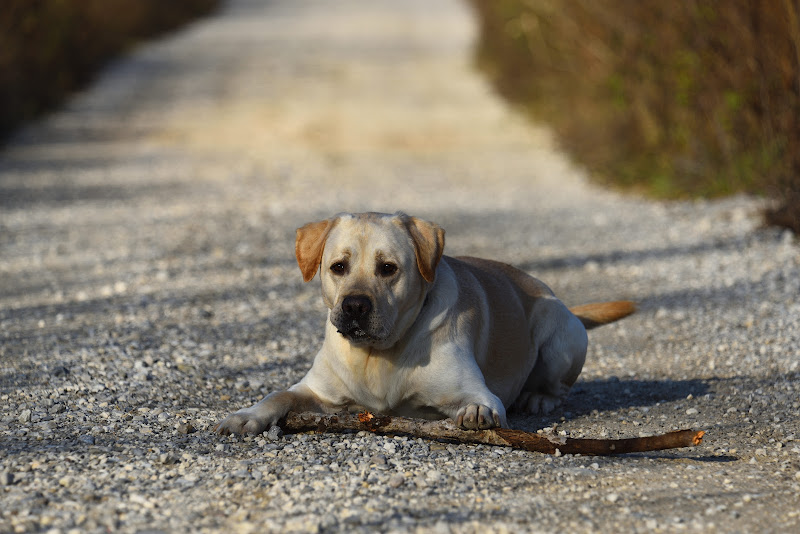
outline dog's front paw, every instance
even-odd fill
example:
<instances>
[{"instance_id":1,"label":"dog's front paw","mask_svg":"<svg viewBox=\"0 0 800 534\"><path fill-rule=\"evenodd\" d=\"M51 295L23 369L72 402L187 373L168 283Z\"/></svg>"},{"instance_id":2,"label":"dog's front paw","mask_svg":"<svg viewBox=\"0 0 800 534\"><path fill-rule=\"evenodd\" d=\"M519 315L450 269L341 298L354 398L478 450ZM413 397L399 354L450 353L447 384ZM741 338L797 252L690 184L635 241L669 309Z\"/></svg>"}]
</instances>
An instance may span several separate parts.
<instances>
[{"instance_id":1,"label":"dog's front paw","mask_svg":"<svg viewBox=\"0 0 800 534\"><path fill-rule=\"evenodd\" d=\"M270 426L272 422L263 417L259 417L252 408L247 408L238 411L230 415L218 424L215 428L215 432L223 435L236 434L259 434L263 432Z\"/></svg>"},{"instance_id":2,"label":"dog's front paw","mask_svg":"<svg viewBox=\"0 0 800 534\"><path fill-rule=\"evenodd\" d=\"M504 426L504 416L497 411L485 405L479 404L469 404L459 409L456 416L456 422L458 426L467 429L473 430Z\"/></svg>"},{"instance_id":3,"label":"dog's front paw","mask_svg":"<svg viewBox=\"0 0 800 534\"><path fill-rule=\"evenodd\" d=\"M223 435L234 434L260 434L271 426L277 424L291 409L297 412L298 408L308 410L311 404L310 393L298 387L299 391L284 391L271 393L255 405L240 410L230 415L215 427L215 431ZM315 403L311 409L316 408Z\"/></svg>"}]
</instances>

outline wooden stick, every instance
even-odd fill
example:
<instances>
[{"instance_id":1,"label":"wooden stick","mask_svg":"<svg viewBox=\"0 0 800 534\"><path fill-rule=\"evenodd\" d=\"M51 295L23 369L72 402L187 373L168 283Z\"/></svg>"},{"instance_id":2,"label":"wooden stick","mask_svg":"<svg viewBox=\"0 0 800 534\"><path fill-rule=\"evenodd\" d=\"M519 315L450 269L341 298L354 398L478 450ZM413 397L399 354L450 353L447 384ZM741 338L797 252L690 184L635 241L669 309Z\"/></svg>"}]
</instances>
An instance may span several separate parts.
<instances>
[{"instance_id":1,"label":"wooden stick","mask_svg":"<svg viewBox=\"0 0 800 534\"><path fill-rule=\"evenodd\" d=\"M462 430L450 419L433 421L376 415L371 413L325 415L311 412L293 413L288 414L281 428L287 432L317 431L322 432L340 432L348 430L366 431L387 434L395 433L435 440L452 440L464 443L478 443L553 454L611 455L696 446L702 442L704 431L684 430L648 437L617 439L584 439L527 432L519 430L500 428L485 430Z\"/></svg>"}]
</instances>

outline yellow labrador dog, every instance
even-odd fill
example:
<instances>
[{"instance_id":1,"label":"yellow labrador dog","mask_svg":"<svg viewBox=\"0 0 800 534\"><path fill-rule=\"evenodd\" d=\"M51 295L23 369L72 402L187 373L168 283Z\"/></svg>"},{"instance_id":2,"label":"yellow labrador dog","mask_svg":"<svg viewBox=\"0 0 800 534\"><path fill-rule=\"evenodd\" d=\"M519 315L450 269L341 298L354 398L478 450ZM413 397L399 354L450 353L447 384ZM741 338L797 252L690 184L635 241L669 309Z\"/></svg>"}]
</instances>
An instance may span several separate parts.
<instances>
[{"instance_id":1,"label":"yellow labrador dog","mask_svg":"<svg viewBox=\"0 0 800 534\"><path fill-rule=\"evenodd\" d=\"M310 281L320 269L323 299L329 310L323 345L305 378L285 391L271 393L258 403L233 413L215 427L219 433L260 433L292 411L336 412L347 409L364 409L385 414L432 419L452 418L462 427L474 430L506 425L506 409L512 406L526 412L548 412L560 405L583 367L587 346L587 329L616 320L635 311L632 302L597 303L568 309L544 283L508 265L484 259L443 256L444 231L436 224L402 214L344 214L297 229L296 256L305 281Z\"/></svg>"}]
</instances>

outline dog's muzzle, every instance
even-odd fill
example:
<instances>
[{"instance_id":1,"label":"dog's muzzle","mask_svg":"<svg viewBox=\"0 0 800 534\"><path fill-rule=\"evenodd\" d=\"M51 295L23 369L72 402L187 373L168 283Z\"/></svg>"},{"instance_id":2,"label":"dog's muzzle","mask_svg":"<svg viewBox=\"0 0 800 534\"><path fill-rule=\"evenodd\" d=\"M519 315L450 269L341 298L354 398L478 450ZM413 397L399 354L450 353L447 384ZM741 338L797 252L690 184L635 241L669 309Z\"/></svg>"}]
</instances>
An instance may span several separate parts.
<instances>
[{"instance_id":1,"label":"dog's muzzle","mask_svg":"<svg viewBox=\"0 0 800 534\"><path fill-rule=\"evenodd\" d=\"M345 297L341 303L339 313L335 313L332 319L333 324L342 335L347 338L354 341L361 341L373 338L369 331L370 314L373 309L372 301L367 296L359 295L351 296Z\"/></svg>"}]
</instances>

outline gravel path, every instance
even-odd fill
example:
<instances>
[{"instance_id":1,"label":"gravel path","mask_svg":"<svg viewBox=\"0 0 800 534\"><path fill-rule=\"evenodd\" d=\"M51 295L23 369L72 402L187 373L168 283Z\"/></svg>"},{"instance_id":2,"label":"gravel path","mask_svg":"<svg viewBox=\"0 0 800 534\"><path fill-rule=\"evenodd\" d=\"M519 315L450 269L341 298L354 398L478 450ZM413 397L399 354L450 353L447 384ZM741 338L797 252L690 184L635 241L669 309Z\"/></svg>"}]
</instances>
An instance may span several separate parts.
<instances>
[{"instance_id":1,"label":"gravel path","mask_svg":"<svg viewBox=\"0 0 800 534\"><path fill-rule=\"evenodd\" d=\"M456 0L302 2L241 0L179 34L136 50L60 111L24 131L0 157L0 532L97 532L430 531L434 532L757 531L787 532L800 530L800 249L791 235L759 227L759 201L746 198L662 205L594 188L554 147L546 131L528 125L498 99L471 65L470 48L476 33L469 11ZM301 378L320 344L324 312L316 282L303 284L292 255L295 227L342 210L406 211L436 221L448 230L448 253L481 255L513 262L546 281L568 304L629 297L641 303L639 314L591 333L587 366L563 412L549 418L511 417L511 425L530 430L550 427L573 436L635 436L687 427L707 429L706 444L696 449L614 458L555 456L360 434L220 437L209 431L219 418Z\"/></svg>"}]
</instances>

